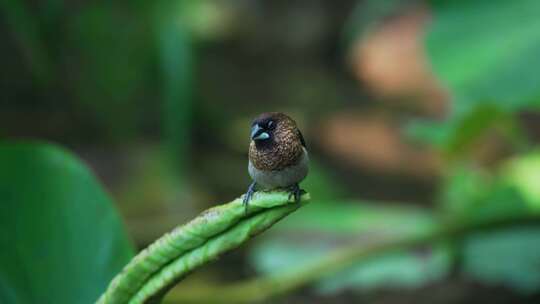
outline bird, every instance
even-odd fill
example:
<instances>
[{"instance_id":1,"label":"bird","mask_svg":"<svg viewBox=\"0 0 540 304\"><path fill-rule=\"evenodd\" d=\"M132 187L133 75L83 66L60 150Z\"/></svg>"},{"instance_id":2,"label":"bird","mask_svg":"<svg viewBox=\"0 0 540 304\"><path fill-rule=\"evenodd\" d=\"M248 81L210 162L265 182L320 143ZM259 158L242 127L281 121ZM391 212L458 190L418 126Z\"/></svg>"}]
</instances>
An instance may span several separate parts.
<instances>
[{"instance_id":1,"label":"bird","mask_svg":"<svg viewBox=\"0 0 540 304\"><path fill-rule=\"evenodd\" d=\"M251 125L248 171L252 181L243 199L243 204L247 213L248 204L257 189L262 190L284 189L290 191L289 198L294 197L295 202L299 202L300 198L304 191L299 187L299 183L307 176L309 169L309 158L304 137L298 128L296 123L292 118L285 114L280 112L267 112L261 114L254 119Z\"/></svg>"}]
</instances>

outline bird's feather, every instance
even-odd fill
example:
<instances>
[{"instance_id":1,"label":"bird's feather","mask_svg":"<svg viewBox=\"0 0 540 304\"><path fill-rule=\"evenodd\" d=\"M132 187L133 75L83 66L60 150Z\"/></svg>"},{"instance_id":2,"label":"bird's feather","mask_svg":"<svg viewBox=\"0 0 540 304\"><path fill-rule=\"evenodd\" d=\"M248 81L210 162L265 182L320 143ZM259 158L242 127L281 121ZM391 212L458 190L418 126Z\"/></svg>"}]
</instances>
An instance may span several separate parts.
<instances>
[{"instance_id":1,"label":"bird's feather","mask_svg":"<svg viewBox=\"0 0 540 304\"><path fill-rule=\"evenodd\" d=\"M304 138L300 130L297 129L298 135L300 139L301 143L304 148L307 148Z\"/></svg>"}]
</instances>

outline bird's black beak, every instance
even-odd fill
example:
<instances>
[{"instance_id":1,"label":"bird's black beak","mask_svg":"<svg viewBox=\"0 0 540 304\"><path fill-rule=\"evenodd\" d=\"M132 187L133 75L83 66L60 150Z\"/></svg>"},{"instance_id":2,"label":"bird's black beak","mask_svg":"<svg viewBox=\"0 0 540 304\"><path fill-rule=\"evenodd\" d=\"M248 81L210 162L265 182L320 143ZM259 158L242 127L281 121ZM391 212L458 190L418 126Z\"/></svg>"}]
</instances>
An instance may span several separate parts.
<instances>
[{"instance_id":1,"label":"bird's black beak","mask_svg":"<svg viewBox=\"0 0 540 304\"><path fill-rule=\"evenodd\" d=\"M254 140L261 140L268 139L270 136L266 131L257 124L256 124L252 126L251 131L251 139Z\"/></svg>"}]
</instances>

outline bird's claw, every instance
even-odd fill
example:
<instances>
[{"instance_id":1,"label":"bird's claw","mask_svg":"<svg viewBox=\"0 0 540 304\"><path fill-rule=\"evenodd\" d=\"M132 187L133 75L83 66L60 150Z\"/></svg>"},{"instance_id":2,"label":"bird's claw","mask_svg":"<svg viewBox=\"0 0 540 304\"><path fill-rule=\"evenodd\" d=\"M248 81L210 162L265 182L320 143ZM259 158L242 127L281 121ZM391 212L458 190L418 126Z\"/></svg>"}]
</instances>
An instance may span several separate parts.
<instances>
[{"instance_id":1,"label":"bird's claw","mask_svg":"<svg viewBox=\"0 0 540 304\"><path fill-rule=\"evenodd\" d=\"M294 184L296 185L291 186L290 190L291 192L289 193L288 200L289 200L292 198L294 198L294 202L297 203L299 203L301 199L301 196L306 193L303 189L300 188L298 184Z\"/></svg>"},{"instance_id":2,"label":"bird's claw","mask_svg":"<svg viewBox=\"0 0 540 304\"><path fill-rule=\"evenodd\" d=\"M251 183L243 199L243 205L245 209L245 213L247 214L248 210L248 204L252 197L255 192L255 187L256 183L254 182L252 183Z\"/></svg>"}]
</instances>

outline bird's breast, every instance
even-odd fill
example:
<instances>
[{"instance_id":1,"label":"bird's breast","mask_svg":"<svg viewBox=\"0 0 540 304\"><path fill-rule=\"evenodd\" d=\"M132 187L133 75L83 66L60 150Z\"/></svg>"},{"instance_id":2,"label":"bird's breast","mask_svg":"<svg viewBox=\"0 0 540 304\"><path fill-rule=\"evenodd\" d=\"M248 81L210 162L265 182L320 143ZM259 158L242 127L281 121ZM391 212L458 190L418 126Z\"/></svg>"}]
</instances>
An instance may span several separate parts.
<instances>
[{"instance_id":1,"label":"bird's breast","mask_svg":"<svg viewBox=\"0 0 540 304\"><path fill-rule=\"evenodd\" d=\"M282 188L291 186L302 181L307 176L309 160L308 154L304 147L302 149L302 153L296 163L276 170L268 170L257 168L250 158L248 169L250 175L255 182L265 189Z\"/></svg>"},{"instance_id":2,"label":"bird's breast","mask_svg":"<svg viewBox=\"0 0 540 304\"><path fill-rule=\"evenodd\" d=\"M295 165L300 161L305 149L299 144L293 144L282 142L280 142L265 148L258 147L254 142L251 142L249 150L249 159L257 169L269 171L270 170L280 170L290 166Z\"/></svg>"}]
</instances>

